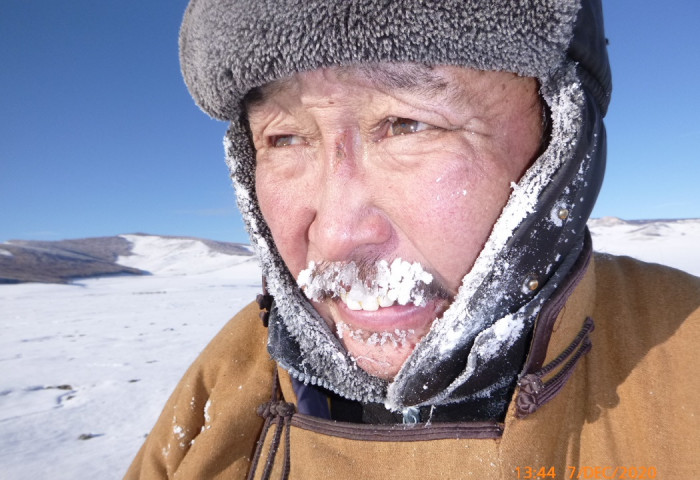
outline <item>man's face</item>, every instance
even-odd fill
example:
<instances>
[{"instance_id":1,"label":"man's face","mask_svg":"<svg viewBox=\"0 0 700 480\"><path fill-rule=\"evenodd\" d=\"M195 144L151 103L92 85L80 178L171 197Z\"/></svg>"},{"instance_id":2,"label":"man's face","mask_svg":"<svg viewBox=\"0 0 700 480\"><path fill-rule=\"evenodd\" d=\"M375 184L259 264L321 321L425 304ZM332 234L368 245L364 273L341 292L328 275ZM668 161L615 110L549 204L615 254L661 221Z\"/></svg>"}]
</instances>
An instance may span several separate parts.
<instances>
[{"instance_id":1,"label":"man's face","mask_svg":"<svg viewBox=\"0 0 700 480\"><path fill-rule=\"evenodd\" d=\"M511 182L517 182L540 150L542 113L535 80L501 72L483 72L456 67L427 67L406 64L392 65L385 64L355 68L334 68L301 73L263 88L262 98L249 105L249 120L256 152L256 190L260 207L284 262L296 279L311 261L354 262L401 259L420 263L446 295L435 296L423 304L397 304L371 311L353 310L338 297L312 302L319 312L361 368L383 379L393 378L421 338L448 307L466 273L470 270L511 192ZM386 338L391 341L368 341L373 334Z\"/></svg>"}]
</instances>

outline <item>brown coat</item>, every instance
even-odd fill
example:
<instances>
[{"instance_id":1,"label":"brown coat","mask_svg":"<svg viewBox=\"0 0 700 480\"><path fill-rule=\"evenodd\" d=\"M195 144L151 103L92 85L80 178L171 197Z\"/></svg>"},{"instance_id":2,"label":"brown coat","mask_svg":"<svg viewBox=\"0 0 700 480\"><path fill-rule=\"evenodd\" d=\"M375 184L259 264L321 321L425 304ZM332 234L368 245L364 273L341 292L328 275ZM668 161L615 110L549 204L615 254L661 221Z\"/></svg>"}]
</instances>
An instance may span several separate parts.
<instances>
[{"instance_id":1,"label":"brown coat","mask_svg":"<svg viewBox=\"0 0 700 480\"><path fill-rule=\"evenodd\" d=\"M286 456L289 461L289 479L390 479L467 478L490 479L542 478L635 478L690 479L700 475L700 376L697 371L700 341L700 279L665 267L646 264L627 258L597 255L554 323L544 362L548 364L569 347L590 316L596 327L589 335L593 348L579 360L563 387L553 399L525 417L516 415L518 401L512 401L504 424L444 424L382 427L331 422L298 414L274 422L265 436L265 444L255 476L261 477L277 428L275 422L283 425L271 478L279 478ZM246 478L264 420L255 413L258 406L269 400L276 366L266 353L266 332L258 317L258 307L252 303L229 322L194 363L180 382L125 478L219 479ZM288 375L280 369L280 384L285 401L296 402ZM544 380L555 378L559 370L555 368ZM517 390L514 397L522 398L522 388Z\"/></svg>"}]
</instances>

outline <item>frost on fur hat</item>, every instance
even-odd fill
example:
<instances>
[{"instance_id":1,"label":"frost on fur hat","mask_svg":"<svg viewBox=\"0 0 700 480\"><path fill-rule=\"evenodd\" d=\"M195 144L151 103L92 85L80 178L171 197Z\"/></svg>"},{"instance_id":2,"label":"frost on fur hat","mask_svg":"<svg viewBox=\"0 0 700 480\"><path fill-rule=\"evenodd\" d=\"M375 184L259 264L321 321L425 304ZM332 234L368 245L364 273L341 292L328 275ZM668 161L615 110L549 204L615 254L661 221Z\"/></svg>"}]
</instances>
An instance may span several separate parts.
<instances>
[{"instance_id":1,"label":"frost on fur hat","mask_svg":"<svg viewBox=\"0 0 700 480\"><path fill-rule=\"evenodd\" d=\"M593 93L603 115L607 108L611 86L599 0L500 0L496 1L420 0L400 0L378 2L373 0L192 0L186 11L180 34L180 60L185 81L196 103L210 116L224 120L237 120L242 97L251 89L298 72L332 66L374 62L409 62L466 66L483 70L504 70L545 80L561 66L568 48L569 57L581 65L583 81ZM578 12L578 18L572 39L572 29Z\"/></svg>"}]
</instances>

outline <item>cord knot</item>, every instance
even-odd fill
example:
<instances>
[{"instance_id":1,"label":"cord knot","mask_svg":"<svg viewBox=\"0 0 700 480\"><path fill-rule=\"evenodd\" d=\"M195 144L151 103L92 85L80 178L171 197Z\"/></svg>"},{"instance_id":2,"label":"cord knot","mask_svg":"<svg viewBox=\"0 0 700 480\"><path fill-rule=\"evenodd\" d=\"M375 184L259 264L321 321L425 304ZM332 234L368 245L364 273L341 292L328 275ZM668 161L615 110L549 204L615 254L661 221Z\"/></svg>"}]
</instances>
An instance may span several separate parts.
<instances>
[{"instance_id":1,"label":"cord knot","mask_svg":"<svg viewBox=\"0 0 700 480\"><path fill-rule=\"evenodd\" d=\"M289 418L295 413L295 408L294 404L282 401L271 401L260 405L257 409L257 414L261 417L265 419L278 417Z\"/></svg>"}]
</instances>

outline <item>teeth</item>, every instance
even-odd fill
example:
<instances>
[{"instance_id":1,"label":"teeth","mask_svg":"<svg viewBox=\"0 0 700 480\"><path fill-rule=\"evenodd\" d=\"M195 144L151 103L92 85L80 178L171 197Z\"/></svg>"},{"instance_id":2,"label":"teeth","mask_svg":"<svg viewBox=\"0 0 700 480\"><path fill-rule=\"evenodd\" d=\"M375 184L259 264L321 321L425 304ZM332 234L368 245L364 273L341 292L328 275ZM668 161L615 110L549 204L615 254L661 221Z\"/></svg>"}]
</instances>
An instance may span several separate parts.
<instances>
[{"instance_id":1,"label":"teeth","mask_svg":"<svg viewBox=\"0 0 700 480\"><path fill-rule=\"evenodd\" d=\"M350 310L376 311L380 308L392 307L396 302L387 296L363 296L359 298L355 295L349 294L342 289L339 295L342 302L345 303Z\"/></svg>"},{"instance_id":2,"label":"teeth","mask_svg":"<svg viewBox=\"0 0 700 480\"><path fill-rule=\"evenodd\" d=\"M393 305L394 301L385 296L382 296L378 297L378 303L380 307L389 307Z\"/></svg>"},{"instance_id":3,"label":"teeth","mask_svg":"<svg viewBox=\"0 0 700 480\"><path fill-rule=\"evenodd\" d=\"M379 306L378 300L377 297L364 297L366 298L362 300L361 305L363 310L368 311L374 311L378 310Z\"/></svg>"},{"instance_id":4,"label":"teeth","mask_svg":"<svg viewBox=\"0 0 700 480\"><path fill-rule=\"evenodd\" d=\"M346 297L345 303L350 310L362 310L362 306L361 302L351 299L347 299Z\"/></svg>"}]
</instances>

